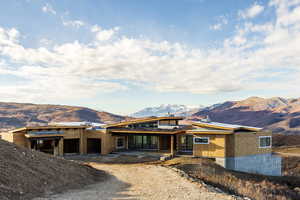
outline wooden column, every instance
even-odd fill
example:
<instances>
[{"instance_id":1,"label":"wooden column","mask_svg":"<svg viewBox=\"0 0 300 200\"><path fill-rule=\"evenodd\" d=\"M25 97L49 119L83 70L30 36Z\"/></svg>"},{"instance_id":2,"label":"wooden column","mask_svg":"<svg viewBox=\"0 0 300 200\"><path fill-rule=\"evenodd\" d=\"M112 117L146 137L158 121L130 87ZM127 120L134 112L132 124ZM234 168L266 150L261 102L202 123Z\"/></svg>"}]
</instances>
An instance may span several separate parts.
<instances>
[{"instance_id":1,"label":"wooden column","mask_svg":"<svg viewBox=\"0 0 300 200\"><path fill-rule=\"evenodd\" d=\"M161 136L158 136L158 148L157 148L159 152L160 150L160 146L161 142L160 139L161 141Z\"/></svg>"},{"instance_id":2,"label":"wooden column","mask_svg":"<svg viewBox=\"0 0 300 200\"><path fill-rule=\"evenodd\" d=\"M62 138L59 140L58 149L58 154L59 156L63 156L64 154L64 147L63 149L64 145L64 138Z\"/></svg>"},{"instance_id":3,"label":"wooden column","mask_svg":"<svg viewBox=\"0 0 300 200\"><path fill-rule=\"evenodd\" d=\"M129 137L127 136L125 136L125 140L126 144L125 148L128 150L129 146L128 148L129 144Z\"/></svg>"},{"instance_id":4,"label":"wooden column","mask_svg":"<svg viewBox=\"0 0 300 200\"><path fill-rule=\"evenodd\" d=\"M84 134L84 130L83 129L79 129L80 133L79 132L80 136L80 139L79 137L80 143L80 154L87 154L87 140Z\"/></svg>"},{"instance_id":5,"label":"wooden column","mask_svg":"<svg viewBox=\"0 0 300 200\"><path fill-rule=\"evenodd\" d=\"M174 148L174 135L171 135L171 155L174 156L175 155Z\"/></svg>"}]
</instances>

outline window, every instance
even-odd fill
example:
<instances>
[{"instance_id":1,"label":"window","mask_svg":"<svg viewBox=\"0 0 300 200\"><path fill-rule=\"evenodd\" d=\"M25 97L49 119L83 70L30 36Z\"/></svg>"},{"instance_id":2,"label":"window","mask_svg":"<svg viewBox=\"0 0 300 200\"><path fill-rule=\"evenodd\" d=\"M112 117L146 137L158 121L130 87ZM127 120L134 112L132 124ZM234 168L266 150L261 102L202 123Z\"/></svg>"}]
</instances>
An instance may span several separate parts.
<instances>
[{"instance_id":1,"label":"window","mask_svg":"<svg viewBox=\"0 0 300 200\"><path fill-rule=\"evenodd\" d=\"M119 137L118 139L117 137L117 148L124 148L125 146L125 142L123 137Z\"/></svg>"},{"instance_id":2,"label":"window","mask_svg":"<svg viewBox=\"0 0 300 200\"><path fill-rule=\"evenodd\" d=\"M209 144L209 137L194 137L194 144Z\"/></svg>"},{"instance_id":3,"label":"window","mask_svg":"<svg viewBox=\"0 0 300 200\"><path fill-rule=\"evenodd\" d=\"M260 136L259 139L259 147L262 148L271 148L271 136Z\"/></svg>"}]
</instances>

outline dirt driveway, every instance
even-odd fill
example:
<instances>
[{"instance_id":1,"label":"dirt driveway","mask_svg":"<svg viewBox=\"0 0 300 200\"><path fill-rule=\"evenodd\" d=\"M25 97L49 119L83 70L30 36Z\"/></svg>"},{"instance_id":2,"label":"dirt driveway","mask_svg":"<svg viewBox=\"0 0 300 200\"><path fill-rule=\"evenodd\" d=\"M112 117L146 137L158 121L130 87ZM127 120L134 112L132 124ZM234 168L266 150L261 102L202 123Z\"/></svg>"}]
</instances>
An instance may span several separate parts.
<instances>
[{"instance_id":1,"label":"dirt driveway","mask_svg":"<svg viewBox=\"0 0 300 200\"><path fill-rule=\"evenodd\" d=\"M108 164L90 163L95 168L103 170L110 174L107 180L101 183L85 187L80 190L67 191L66 193L54 195L43 199L70 200L88 200L111 199L151 199L155 200L176 199L180 200L187 199L191 200L196 199L218 200L223 199L235 199L232 196L225 194L213 192L209 192L205 187L201 187L195 183L193 183L182 177L179 174L172 170L161 166L154 165L132 164Z\"/></svg>"}]
</instances>

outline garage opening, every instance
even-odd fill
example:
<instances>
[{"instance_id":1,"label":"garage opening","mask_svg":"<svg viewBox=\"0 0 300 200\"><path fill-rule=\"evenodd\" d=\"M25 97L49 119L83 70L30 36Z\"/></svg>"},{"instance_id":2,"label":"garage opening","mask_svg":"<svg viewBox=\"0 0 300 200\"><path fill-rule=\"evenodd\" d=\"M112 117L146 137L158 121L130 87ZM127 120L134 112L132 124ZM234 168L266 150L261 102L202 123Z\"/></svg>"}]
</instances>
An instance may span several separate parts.
<instances>
[{"instance_id":1,"label":"garage opening","mask_svg":"<svg viewBox=\"0 0 300 200\"><path fill-rule=\"evenodd\" d=\"M58 147L58 143L60 138L58 137L54 137L52 138L30 138L30 143L31 149L33 149L46 153L50 154L54 154L54 149Z\"/></svg>"},{"instance_id":2,"label":"garage opening","mask_svg":"<svg viewBox=\"0 0 300 200\"><path fill-rule=\"evenodd\" d=\"M78 154L80 153L79 148L79 139L64 139L64 153L67 154Z\"/></svg>"},{"instance_id":3,"label":"garage opening","mask_svg":"<svg viewBox=\"0 0 300 200\"><path fill-rule=\"evenodd\" d=\"M100 154L101 152L101 139L93 139L89 138L91 139L87 139L87 153L90 154Z\"/></svg>"}]
</instances>

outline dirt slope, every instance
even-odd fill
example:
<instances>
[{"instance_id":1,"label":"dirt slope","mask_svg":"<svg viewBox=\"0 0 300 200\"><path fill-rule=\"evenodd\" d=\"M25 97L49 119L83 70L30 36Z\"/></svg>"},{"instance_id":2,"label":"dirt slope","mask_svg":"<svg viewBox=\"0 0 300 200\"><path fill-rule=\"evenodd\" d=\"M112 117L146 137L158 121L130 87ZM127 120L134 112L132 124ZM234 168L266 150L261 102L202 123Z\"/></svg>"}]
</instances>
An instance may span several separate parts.
<instances>
[{"instance_id":1,"label":"dirt slope","mask_svg":"<svg viewBox=\"0 0 300 200\"><path fill-rule=\"evenodd\" d=\"M86 166L80 165L77 163L58 158L42 153L18 147L13 144L4 141L0 139L0 200L29 199L47 193L64 191L66 189L75 188L79 188L88 184L94 183L103 179L106 175L102 172Z\"/></svg>"},{"instance_id":2,"label":"dirt slope","mask_svg":"<svg viewBox=\"0 0 300 200\"><path fill-rule=\"evenodd\" d=\"M126 119L126 117L116 115L106 112L93 110L88 108L82 107L69 106L57 105L51 105L19 103L6 103L0 102L0 130L11 129L25 126L36 125L44 125L50 122L72 122L85 121L101 123L119 122L120 121Z\"/></svg>"}]
</instances>

